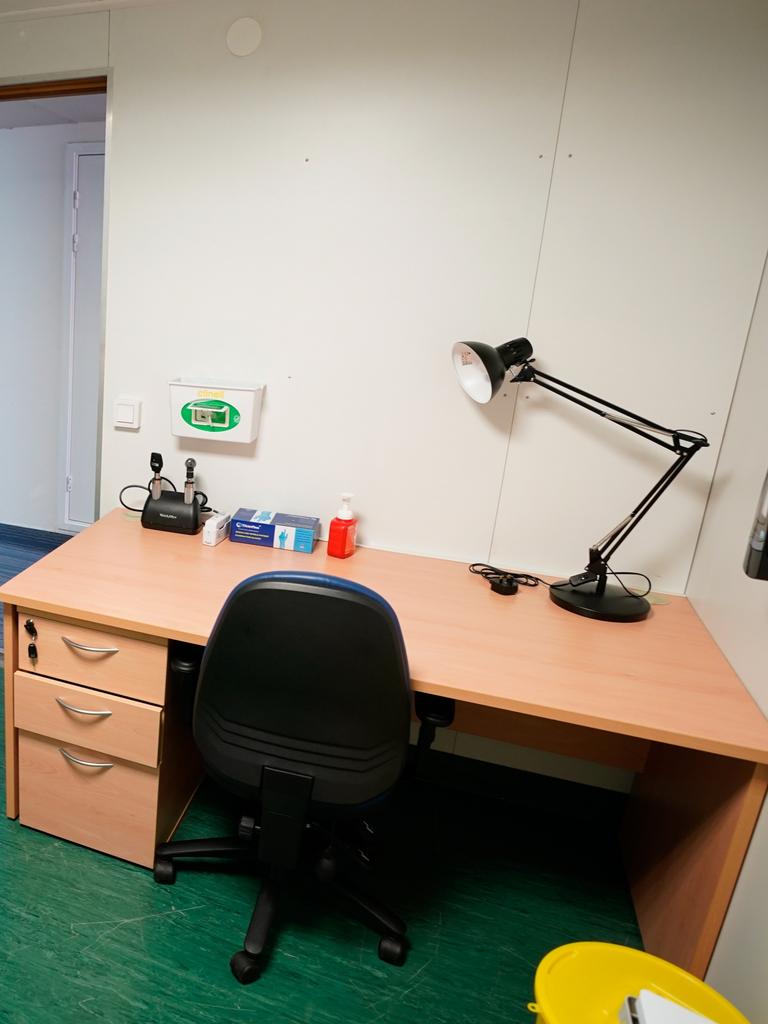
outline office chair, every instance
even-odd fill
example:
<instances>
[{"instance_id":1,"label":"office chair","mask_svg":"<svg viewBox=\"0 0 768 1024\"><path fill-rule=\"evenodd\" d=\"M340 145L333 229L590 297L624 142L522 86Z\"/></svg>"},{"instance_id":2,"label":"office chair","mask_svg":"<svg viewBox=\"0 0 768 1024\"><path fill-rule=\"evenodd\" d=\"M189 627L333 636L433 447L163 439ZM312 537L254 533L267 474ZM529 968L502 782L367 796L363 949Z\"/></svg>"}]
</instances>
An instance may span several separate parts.
<instances>
[{"instance_id":1,"label":"office chair","mask_svg":"<svg viewBox=\"0 0 768 1024\"><path fill-rule=\"evenodd\" d=\"M157 847L153 878L161 884L174 883L177 857L232 857L263 874L262 886L242 948L229 961L233 974L244 985L257 979L262 971L282 879L300 864L351 901L370 926L381 935L377 953L384 962L402 966L407 955L406 924L378 901L342 880L343 868L354 868L358 852L342 839L345 822L359 822L366 809L386 795L400 778L408 751L410 716L410 682L404 642L394 611L380 595L355 583L312 572L268 572L241 582L229 596L217 620L202 659L193 712L193 734L209 775L243 802L238 836L164 843Z\"/></svg>"}]
</instances>

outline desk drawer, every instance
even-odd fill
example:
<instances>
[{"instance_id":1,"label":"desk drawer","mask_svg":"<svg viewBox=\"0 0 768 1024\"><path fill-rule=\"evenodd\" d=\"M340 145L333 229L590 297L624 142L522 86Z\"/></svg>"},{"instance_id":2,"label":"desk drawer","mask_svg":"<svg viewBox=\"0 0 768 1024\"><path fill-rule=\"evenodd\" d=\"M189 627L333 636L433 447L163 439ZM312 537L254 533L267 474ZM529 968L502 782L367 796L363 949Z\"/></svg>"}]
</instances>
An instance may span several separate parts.
<instances>
[{"instance_id":1,"label":"desk drawer","mask_svg":"<svg viewBox=\"0 0 768 1024\"><path fill-rule=\"evenodd\" d=\"M21 731L19 735L19 817L22 824L135 863L150 867L154 858L158 785L158 770L121 761L89 749L45 738ZM85 766L75 763L72 758L106 767Z\"/></svg>"},{"instance_id":2,"label":"desk drawer","mask_svg":"<svg viewBox=\"0 0 768 1024\"><path fill-rule=\"evenodd\" d=\"M118 758L155 768L159 762L160 737L162 709L154 705L106 694L99 691L17 671L14 678L15 723L18 728L67 743L90 747Z\"/></svg>"},{"instance_id":3,"label":"desk drawer","mask_svg":"<svg viewBox=\"0 0 768 1024\"><path fill-rule=\"evenodd\" d=\"M20 612L19 617L19 669L92 687L96 689L160 705L164 703L167 655L167 643L110 632L87 625L49 618L32 613ZM33 663L28 654L29 636L23 626L28 617L33 620L37 633L37 658Z\"/></svg>"}]
</instances>

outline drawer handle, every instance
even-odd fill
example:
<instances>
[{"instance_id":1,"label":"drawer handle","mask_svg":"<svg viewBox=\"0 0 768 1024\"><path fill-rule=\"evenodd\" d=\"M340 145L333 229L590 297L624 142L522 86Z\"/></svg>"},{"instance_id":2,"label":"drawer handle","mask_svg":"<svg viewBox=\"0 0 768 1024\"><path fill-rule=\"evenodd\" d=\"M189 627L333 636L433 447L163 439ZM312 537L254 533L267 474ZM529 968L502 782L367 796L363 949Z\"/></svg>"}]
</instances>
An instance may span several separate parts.
<instances>
[{"instance_id":1,"label":"drawer handle","mask_svg":"<svg viewBox=\"0 0 768 1024\"><path fill-rule=\"evenodd\" d=\"M108 769L114 767L113 763L103 762L93 762L80 759L76 757L60 746L58 751L70 762L77 765L91 768Z\"/></svg>"},{"instance_id":2,"label":"drawer handle","mask_svg":"<svg viewBox=\"0 0 768 1024\"><path fill-rule=\"evenodd\" d=\"M81 709L68 704L64 700L59 697L55 697L56 702L67 711L82 715L105 718L111 716L112 712L108 710L100 711L95 710Z\"/></svg>"},{"instance_id":3,"label":"drawer handle","mask_svg":"<svg viewBox=\"0 0 768 1024\"><path fill-rule=\"evenodd\" d=\"M114 647L108 648L93 647L82 644L62 635L61 638L66 645L72 649L89 653L100 654L114 654L119 652L119 648Z\"/></svg>"}]
</instances>

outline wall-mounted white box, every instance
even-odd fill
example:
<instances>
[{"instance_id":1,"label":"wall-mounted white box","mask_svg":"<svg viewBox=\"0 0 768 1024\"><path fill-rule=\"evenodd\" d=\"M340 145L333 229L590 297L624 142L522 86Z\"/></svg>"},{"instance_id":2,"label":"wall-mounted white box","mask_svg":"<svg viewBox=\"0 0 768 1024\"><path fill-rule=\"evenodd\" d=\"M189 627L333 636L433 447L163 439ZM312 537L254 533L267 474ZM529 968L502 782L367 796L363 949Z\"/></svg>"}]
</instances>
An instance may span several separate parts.
<instances>
[{"instance_id":1,"label":"wall-mounted white box","mask_svg":"<svg viewBox=\"0 0 768 1024\"><path fill-rule=\"evenodd\" d=\"M214 439L228 442L249 443L257 437L264 389L264 385L246 385L229 381L207 380L182 377L169 381L170 401L171 431L175 436Z\"/></svg>"},{"instance_id":2,"label":"wall-mounted white box","mask_svg":"<svg viewBox=\"0 0 768 1024\"><path fill-rule=\"evenodd\" d=\"M139 431L141 424L141 411L142 403L140 399L130 396L120 396L114 401L113 412L113 424L116 429Z\"/></svg>"}]
</instances>

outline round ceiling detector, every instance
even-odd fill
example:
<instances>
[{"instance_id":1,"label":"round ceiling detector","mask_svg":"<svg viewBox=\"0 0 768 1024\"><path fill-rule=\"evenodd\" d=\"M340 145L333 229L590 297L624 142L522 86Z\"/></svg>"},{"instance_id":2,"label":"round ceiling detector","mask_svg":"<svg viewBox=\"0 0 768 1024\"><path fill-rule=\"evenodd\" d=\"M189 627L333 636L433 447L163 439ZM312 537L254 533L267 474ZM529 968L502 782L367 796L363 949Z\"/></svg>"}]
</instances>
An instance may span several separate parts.
<instances>
[{"instance_id":1,"label":"round ceiling detector","mask_svg":"<svg viewBox=\"0 0 768 1024\"><path fill-rule=\"evenodd\" d=\"M243 17L234 21L229 28L226 35L226 43L229 50L234 56L243 57L253 54L262 41L262 30L258 21L249 17Z\"/></svg>"}]
</instances>

